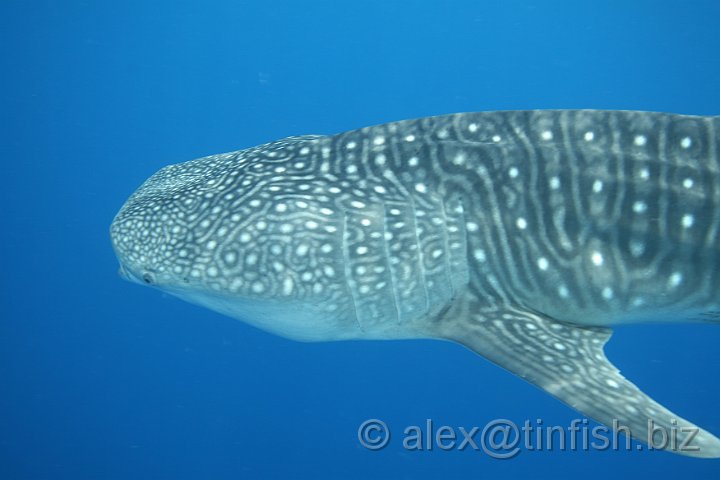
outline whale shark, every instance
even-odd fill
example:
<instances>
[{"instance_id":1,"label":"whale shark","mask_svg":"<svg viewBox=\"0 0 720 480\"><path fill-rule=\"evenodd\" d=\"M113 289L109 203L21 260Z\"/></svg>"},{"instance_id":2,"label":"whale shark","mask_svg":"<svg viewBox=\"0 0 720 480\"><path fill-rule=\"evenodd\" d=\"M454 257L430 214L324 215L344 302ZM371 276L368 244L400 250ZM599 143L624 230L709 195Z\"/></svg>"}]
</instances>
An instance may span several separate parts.
<instances>
[{"instance_id":1,"label":"whale shark","mask_svg":"<svg viewBox=\"0 0 720 480\"><path fill-rule=\"evenodd\" d=\"M112 222L110 233L122 276L290 339L306 341L409 339L436 339L456 342L542 389L584 415L658 449L694 457L720 458L720 439L663 407L619 373L603 352L614 326L637 322L720 322L720 117L628 111L576 110L540 110L461 113L394 122L331 135L299 136L164 167L148 179L131 195ZM658 431L674 441L656 446Z\"/></svg>"}]
</instances>

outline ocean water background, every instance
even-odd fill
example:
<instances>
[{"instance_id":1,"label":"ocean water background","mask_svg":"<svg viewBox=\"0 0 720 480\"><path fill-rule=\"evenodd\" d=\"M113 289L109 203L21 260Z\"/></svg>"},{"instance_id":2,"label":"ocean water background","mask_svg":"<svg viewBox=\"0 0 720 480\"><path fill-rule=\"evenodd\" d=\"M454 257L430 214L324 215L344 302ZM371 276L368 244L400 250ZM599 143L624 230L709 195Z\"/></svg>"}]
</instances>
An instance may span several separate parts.
<instances>
[{"instance_id":1,"label":"ocean water background","mask_svg":"<svg viewBox=\"0 0 720 480\"><path fill-rule=\"evenodd\" d=\"M401 445L401 430L408 425L482 426L497 418L565 426L580 415L537 389L457 345L430 341L303 344L276 337L209 311L119 279L107 227L126 198L148 176L164 165L298 134L331 133L394 120L461 111L545 108L639 109L695 114L720 114L720 3L713 1L399 1L395 0L331 1L42 1L3 0L0 6L0 137L2 141L0 320L0 479L257 478L594 478L651 476L655 478L719 478L720 462L645 451L520 452L515 459L500 461L478 451L405 451ZM666 406L720 435L720 325L640 325L618 328L606 351L622 372ZM356 428L367 418L382 418L395 433L386 449L368 452L357 441Z\"/></svg>"}]
</instances>

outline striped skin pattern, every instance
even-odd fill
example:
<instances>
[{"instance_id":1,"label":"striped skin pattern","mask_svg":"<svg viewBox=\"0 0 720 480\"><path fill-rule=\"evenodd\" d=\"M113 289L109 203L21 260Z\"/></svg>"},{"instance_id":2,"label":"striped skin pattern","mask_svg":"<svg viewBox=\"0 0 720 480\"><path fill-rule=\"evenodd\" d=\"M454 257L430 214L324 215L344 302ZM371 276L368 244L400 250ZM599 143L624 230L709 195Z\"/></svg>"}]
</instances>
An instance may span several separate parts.
<instances>
[{"instance_id":1,"label":"striped skin pattern","mask_svg":"<svg viewBox=\"0 0 720 480\"><path fill-rule=\"evenodd\" d=\"M638 440L653 443L653 426L674 434L677 442L663 449L698 457L720 457L720 440L660 406L618 373L602 352L612 325L640 321L716 320L719 311L717 234L720 222L720 119L643 112L611 111L518 111L457 114L391 123L329 136L293 137L252 148L169 166L154 174L127 200L110 227L113 244L126 278L150 285L286 337L301 340L439 338L457 341L606 425L624 424Z\"/></svg>"}]
</instances>

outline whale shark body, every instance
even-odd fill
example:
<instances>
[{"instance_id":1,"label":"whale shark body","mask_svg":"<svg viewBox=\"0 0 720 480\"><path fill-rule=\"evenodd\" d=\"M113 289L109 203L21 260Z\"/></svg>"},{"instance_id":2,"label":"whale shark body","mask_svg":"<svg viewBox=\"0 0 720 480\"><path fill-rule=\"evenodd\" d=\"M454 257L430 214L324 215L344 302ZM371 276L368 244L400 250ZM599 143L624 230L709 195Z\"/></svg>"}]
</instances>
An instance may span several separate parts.
<instances>
[{"instance_id":1,"label":"whale shark body","mask_svg":"<svg viewBox=\"0 0 720 480\"><path fill-rule=\"evenodd\" d=\"M112 223L111 234L122 275L285 337L304 341L432 338L456 341L544 390L589 417L653 445L656 429L665 429L677 439L664 449L695 457L720 457L720 439L664 408L623 377L602 351L615 324L660 321L718 321L720 314L720 118L643 112L578 110L465 113L389 123L330 136L301 136L165 167L149 178L127 201Z\"/></svg>"}]
</instances>

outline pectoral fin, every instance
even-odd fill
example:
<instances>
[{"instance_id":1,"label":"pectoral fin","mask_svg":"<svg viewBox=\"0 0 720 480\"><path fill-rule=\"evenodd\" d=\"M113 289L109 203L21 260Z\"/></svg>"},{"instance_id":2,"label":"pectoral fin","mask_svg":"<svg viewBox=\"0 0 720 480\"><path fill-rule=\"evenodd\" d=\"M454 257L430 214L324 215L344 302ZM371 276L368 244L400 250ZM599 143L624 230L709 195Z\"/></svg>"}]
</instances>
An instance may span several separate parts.
<instances>
[{"instance_id":1,"label":"pectoral fin","mask_svg":"<svg viewBox=\"0 0 720 480\"><path fill-rule=\"evenodd\" d=\"M608 328L585 328L567 324L533 312L509 310L485 315L471 314L464 320L448 322L439 335L460 343L500 366L536 385L585 415L611 428L621 427L620 431L625 433L629 430L634 439L647 443L653 431L652 447L660 449L662 445L662 429L668 436L668 442L662 449L693 457L720 458L720 439L673 413L656 402L620 374L619 370L605 357L603 347L613 332ZM677 441L670 441L672 433Z\"/></svg>"}]
</instances>

